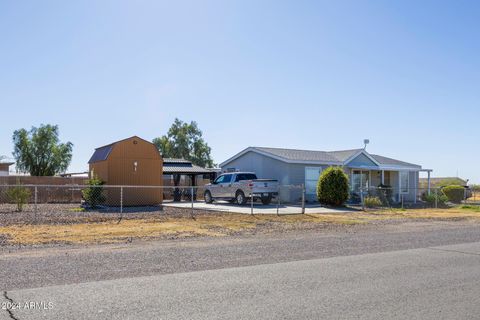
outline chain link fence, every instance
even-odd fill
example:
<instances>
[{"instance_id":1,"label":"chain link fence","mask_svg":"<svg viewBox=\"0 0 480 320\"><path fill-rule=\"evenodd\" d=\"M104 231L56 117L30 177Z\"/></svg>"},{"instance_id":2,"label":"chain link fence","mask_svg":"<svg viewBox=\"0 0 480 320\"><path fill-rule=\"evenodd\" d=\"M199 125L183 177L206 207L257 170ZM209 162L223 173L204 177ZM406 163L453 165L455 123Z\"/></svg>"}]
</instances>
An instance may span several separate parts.
<instances>
[{"instance_id":1,"label":"chain link fence","mask_svg":"<svg viewBox=\"0 0 480 320\"><path fill-rule=\"evenodd\" d=\"M306 199L303 185L280 186L273 196L267 199L269 203L265 203L262 194L255 194L251 197L251 190L245 190L245 202L241 205L235 202L235 198L229 199L223 197L217 198L211 203L206 203L204 197L207 186L120 186L102 185L98 186L84 185L0 185L0 224L7 217L21 214L25 222L42 221L47 217L51 218L65 216L86 216L93 213L122 217L137 214L155 213L162 214L166 211L173 212L172 208L190 210L189 214L193 215L199 212L212 212L212 211L241 213L294 214L304 213L306 203L313 202Z\"/></svg>"},{"instance_id":2,"label":"chain link fence","mask_svg":"<svg viewBox=\"0 0 480 320\"><path fill-rule=\"evenodd\" d=\"M465 204L480 205L480 194L476 191L466 187L459 187L455 193L451 194L445 191L444 188L406 188L377 187L363 188L356 192L352 191L348 202L352 205L359 205L363 208L428 208L445 208L454 205Z\"/></svg>"},{"instance_id":3,"label":"chain link fence","mask_svg":"<svg viewBox=\"0 0 480 320\"><path fill-rule=\"evenodd\" d=\"M281 185L270 200L266 202L262 194L255 194L252 198L251 191L245 193L246 200L240 205L233 198L218 197L211 203L205 201L206 186L123 186L57 185L0 185L0 224L9 223L35 223L50 222L67 223L77 218L82 218L100 221L110 216L121 219L141 216L164 215L187 215L192 217L200 213L226 212L250 214L300 214L313 211L322 206L317 202L316 194L310 194L306 192L304 185ZM440 208L455 204L480 205L480 195L478 191L466 188L462 197L457 201L453 201L447 197L441 188L422 189L424 188L404 189L374 187L376 188L364 188L356 192L351 191L347 205L363 209L374 208Z\"/></svg>"}]
</instances>

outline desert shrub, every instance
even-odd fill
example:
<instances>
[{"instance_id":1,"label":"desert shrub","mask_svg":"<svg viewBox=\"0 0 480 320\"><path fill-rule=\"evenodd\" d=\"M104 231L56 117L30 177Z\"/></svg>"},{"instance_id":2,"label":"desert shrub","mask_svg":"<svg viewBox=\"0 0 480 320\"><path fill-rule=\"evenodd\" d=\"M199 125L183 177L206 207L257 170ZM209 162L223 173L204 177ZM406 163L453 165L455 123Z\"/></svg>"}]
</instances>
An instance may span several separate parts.
<instances>
[{"instance_id":1,"label":"desert shrub","mask_svg":"<svg viewBox=\"0 0 480 320\"><path fill-rule=\"evenodd\" d=\"M340 206L344 204L348 199L349 195L349 189L348 176L344 172L342 168L338 167L330 167L323 171L319 178L317 185L317 197L319 202L323 204L331 205L336 206Z\"/></svg>"},{"instance_id":2,"label":"desert shrub","mask_svg":"<svg viewBox=\"0 0 480 320\"><path fill-rule=\"evenodd\" d=\"M443 193L447 196L448 200L454 203L461 203L462 200L464 200L465 194L465 188L461 186L455 185L451 185L443 188L442 189Z\"/></svg>"},{"instance_id":3,"label":"desert shrub","mask_svg":"<svg viewBox=\"0 0 480 320\"><path fill-rule=\"evenodd\" d=\"M31 191L27 188L23 186L19 185L9 188L6 192L6 194L10 202L12 202L16 204L18 212L22 212L24 206L28 201L31 195Z\"/></svg>"},{"instance_id":4,"label":"desert shrub","mask_svg":"<svg viewBox=\"0 0 480 320\"><path fill-rule=\"evenodd\" d=\"M391 201L392 201L393 193L392 187L388 185L380 184L378 187L378 196L383 205L390 205Z\"/></svg>"},{"instance_id":5,"label":"desert shrub","mask_svg":"<svg viewBox=\"0 0 480 320\"><path fill-rule=\"evenodd\" d=\"M83 190L82 189L82 194L85 201L90 207L95 208L99 205L104 203L106 199L103 188L104 182L97 177L98 176L94 176L86 182L90 186Z\"/></svg>"},{"instance_id":6,"label":"desert shrub","mask_svg":"<svg viewBox=\"0 0 480 320\"><path fill-rule=\"evenodd\" d=\"M368 208L380 207L382 204L382 202L379 197L373 196L368 196L364 198L364 206Z\"/></svg>"},{"instance_id":7,"label":"desert shrub","mask_svg":"<svg viewBox=\"0 0 480 320\"><path fill-rule=\"evenodd\" d=\"M433 206L436 204L440 206L442 206L449 200L447 196L441 191L437 192L439 193L433 193L433 192L429 194L427 193L422 194L422 200L426 202L430 205Z\"/></svg>"}]
</instances>

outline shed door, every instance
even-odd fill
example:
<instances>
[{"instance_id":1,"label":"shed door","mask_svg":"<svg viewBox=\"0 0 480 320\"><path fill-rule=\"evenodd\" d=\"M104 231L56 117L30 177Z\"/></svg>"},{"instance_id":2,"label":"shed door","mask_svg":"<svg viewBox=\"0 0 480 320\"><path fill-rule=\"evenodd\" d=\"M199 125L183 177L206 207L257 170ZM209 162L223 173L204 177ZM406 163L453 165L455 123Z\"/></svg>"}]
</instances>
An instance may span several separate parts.
<instances>
[{"instance_id":1,"label":"shed door","mask_svg":"<svg viewBox=\"0 0 480 320\"><path fill-rule=\"evenodd\" d=\"M311 201L312 200L316 198L316 190L319 177L322 171L322 167L305 167L305 186L307 199Z\"/></svg>"}]
</instances>

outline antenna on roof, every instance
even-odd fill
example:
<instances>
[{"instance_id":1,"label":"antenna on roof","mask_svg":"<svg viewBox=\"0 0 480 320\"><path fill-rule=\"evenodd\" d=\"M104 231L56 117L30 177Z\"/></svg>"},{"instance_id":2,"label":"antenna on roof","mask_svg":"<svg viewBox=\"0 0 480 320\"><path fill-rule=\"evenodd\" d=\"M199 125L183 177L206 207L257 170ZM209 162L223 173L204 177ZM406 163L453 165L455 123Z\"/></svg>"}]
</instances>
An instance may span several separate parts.
<instances>
[{"instance_id":1,"label":"antenna on roof","mask_svg":"<svg viewBox=\"0 0 480 320\"><path fill-rule=\"evenodd\" d=\"M369 139L364 139L364 149L366 150L367 145L371 142L370 141Z\"/></svg>"}]
</instances>

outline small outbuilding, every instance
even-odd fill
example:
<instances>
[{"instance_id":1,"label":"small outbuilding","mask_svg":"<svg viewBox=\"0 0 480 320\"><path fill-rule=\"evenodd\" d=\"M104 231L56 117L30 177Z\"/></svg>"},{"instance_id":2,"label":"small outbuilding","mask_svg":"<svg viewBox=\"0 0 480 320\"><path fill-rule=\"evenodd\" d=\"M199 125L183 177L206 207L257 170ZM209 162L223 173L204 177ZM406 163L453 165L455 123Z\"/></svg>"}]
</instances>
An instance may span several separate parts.
<instances>
[{"instance_id":1,"label":"small outbuilding","mask_svg":"<svg viewBox=\"0 0 480 320\"><path fill-rule=\"evenodd\" d=\"M10 166L14 164L13 162L0 162L0 176L9 176L9 170Z\"/></svg>"},{"instance_id":2,"label":"small outbuilding","mask_svg":"<svg viewBox=\"0 0 480 320\"><path fill-rule=\"evenodd\" d=\"M89 161L89 173L91 178L94 175L103 181L109 186L131 186L123 188L123 205L128 206L158 205L163 201L163 193L161 187L163 184L163 160L158 150L154 144L137 136L128 138L97 148ZM120 205L121 191L119 187L105 187L106 204L116 206ZM151 188L157 186L160 188Z\"/></svg>"}]
</instances>

